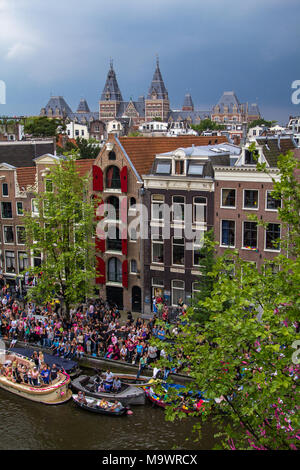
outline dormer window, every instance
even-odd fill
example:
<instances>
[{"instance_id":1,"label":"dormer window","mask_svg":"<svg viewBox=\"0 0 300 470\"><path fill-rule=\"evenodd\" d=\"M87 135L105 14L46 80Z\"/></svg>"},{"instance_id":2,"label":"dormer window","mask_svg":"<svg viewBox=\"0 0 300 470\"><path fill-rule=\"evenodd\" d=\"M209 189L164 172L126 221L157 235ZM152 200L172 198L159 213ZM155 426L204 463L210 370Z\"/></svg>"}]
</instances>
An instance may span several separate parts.
<instances>
[{"instance_id":1,"label":"dormer window","mask_svg":"<svg viewBox=\"0 0 300 470\"><path fill-rule=\"evenodd\" d=\"M258 150L251 151L247 149L245 151L245 165L256 165L258 160L259 153Z\"/></svg>"},{"instance_id":2,"label":"dormer window","mask_svg":"<svg viewBox=\"0 0 300 470\"><path fill-rule=\"evenodd\" d=\"M158 161L156 167L156 173L159 174L170 174L171 170L171 161Z\"/></svg>"},{"instance_id":3,"label":"dormer window","mask_svg":"<svg viewBox=\"0 0 300 470\"><path fill-rule=\"evenodd\" d=\"M175 174L178 175L183 175L184 173L184 160L176 160L175 163Z\"/></svg>"}]
</instances>

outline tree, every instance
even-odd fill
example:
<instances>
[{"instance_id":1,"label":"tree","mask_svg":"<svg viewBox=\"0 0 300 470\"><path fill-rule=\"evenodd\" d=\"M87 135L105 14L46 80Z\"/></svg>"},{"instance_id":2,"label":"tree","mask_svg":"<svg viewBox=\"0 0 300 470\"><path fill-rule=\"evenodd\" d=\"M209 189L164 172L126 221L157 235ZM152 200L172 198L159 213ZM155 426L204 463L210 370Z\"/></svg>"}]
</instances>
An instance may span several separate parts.
<instances>
[{"instance_id":1,"label":"tree","mask_svg":"<svg viewBox=\"0 0 300 470\"><path fill-rule=\"evenodd\" d=\"M292 152L279 156L278 165L281 180L274 182L273 197L282 199L282 209L278 209L279 217L284 227L288 228L286 237L281 237L282 253L271 262L266 261L260 271L253 265L241 260L236 252L228 250L225 256L217 258L212 270L213 288L210 294L199 302L199 307L207 310L209 317L204 326L195 321L192 308L181 325L181 334L170 338L174 342L162 343L156 342L173 360L163 359L163 366L173 367L177 365L176 351L182 351L185 362L184 372L188 371L194 382L187 387L187 391L201 390L207 400L201 413L191 413L198 417L196 429L200 434L204 422L211 420L221 429L219 435L224 448L241 449L249 448L262 449L296 449L299 445L300 420L299 415L299 362L298 358L300 341L299 328L300 299L299 295L300 275L300 184L294 174L300 167ZM179 409L178 404L167 408L166 415L167 419L183 418L187 415ZM234 266L234 276L231 272L233 266L228 266L229 259ZM279 272L274 272L274 264L280 266ZM259 170L268 171L262 164Z\"/></svg>"},{"instance_id":2,"label":"tree","mask_svg":"<svg viewBox=\"0 0 300 470\"><path fill-rule=\"evenodd\" d=\"M275 120L270 121L266 121L266 120L262 118L262 119L253 120L248 126L248 129L250 129L254 127L259 126L271 127L275 125L277 121Z\"/></svg>"},{"instance_id":3,"label":"tree","mask_svg":"<svg viewBox=\"0 0 300 470\"><path fill-rule=\"evenodd\" d=\"M225 129L225 126L220 124L215 123L215 122L210 119L203 119L199 124L195 124L191 125L191 128L196 131L200 134L205 131L208 130L221 130Z\"/></svg>"},{"instance_id":4,"label":"tree","mask_svg":"<svg viewBox=\"0 0 300 470\"><path fill-rule=\"evenodd\" d=\"M43 257L42 265L37 267L29 268L29 276L34 276L37 280L36 286L28 290L28 298L43 303L59 296L65 304L67 316L71 305L81 301L90 294L92 287L92 280L95 276L93 253L90 236L93 231L93 222L94 208L87 194L88 182L87 177L82 177L77 173L75 159L66 157L53 166L46 178L46 190L35 194L35 203L36 211L32 213L26 213L25 218L26 242L28 251L33 248L37 253L41 253Z\"/></svg>"},{"instance_id":5,"label":"tree","mask_svg":"<svg viewBox=\"0 0 300 470\"><path fill-rule=\"evenodd\" d=\"M87 140L83 138L81 138L77 137L76 141L79 151L79 155L78 159L92 159L97 157L99 153L100 149L99 142L98 142L94 140Z\"/></svg>"},{"instance_id":6,"label":"tree","mask_svg":"<svg viewBox=\"0 0 300 470\"><path fill-rule=\"evenodd\" d=\"M201 275L199 275L199 279L196 286L197 293L192 303L193 306L192 315L195 321L202 325L208 320L209 312L204 308L200 304L200 302L207 298L212 292L214 283L211 275L215 261L214 253L215 251L214 247L215 247L213 240L214 240L214 233L212 229L204 234L203 246L199 249L200 269Z\"/></svg>"},{"instance_id":7,"label":"tree","mask_svg":"<svg viewBox=\"0 0 300 470\"><path fill-rule=\"evenodd\" d=\"M24 128L24 132L31 135L35 137L52 137L56 136L58 131L67 129L64 123L61 119L49 119L45 116L40 117L34 117L27 120Z\"/></svg>"}]
</instances>

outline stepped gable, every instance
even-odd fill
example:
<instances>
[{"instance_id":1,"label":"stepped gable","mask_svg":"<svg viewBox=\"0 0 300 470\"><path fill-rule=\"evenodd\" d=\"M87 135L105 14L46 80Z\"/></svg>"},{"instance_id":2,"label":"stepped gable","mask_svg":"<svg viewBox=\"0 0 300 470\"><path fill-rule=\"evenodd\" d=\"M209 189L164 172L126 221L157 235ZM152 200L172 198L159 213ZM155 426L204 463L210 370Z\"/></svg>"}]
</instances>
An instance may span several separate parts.
<instances>
[{"instance_id":1,"label":"stepped gable","mask_svg":"<svg viewBox=\"0 0 300 470\"><path fill-rule=\"evenodd\" d=\"M103 91L101 95L101 101L116 101L120 102L123 101L122 95L120 90L118 84L112 61L111 61L105 85Z\"/></svg>"},{"instance_id":2,"label":"stepped gable","mask_svg":"<svg viewBox=\"0 0 300 470\"><path fill-rule=\"evenodd\" d=\"M175 138L167 137L121 137L119 140L140 177L149 173L153 163L157 154L173 151L179 148L207 145L213 145L217 143L223 143L227 142L227 138L223 136L206 137L204 136L179 136Z\"/></svg>"}]
</instances>

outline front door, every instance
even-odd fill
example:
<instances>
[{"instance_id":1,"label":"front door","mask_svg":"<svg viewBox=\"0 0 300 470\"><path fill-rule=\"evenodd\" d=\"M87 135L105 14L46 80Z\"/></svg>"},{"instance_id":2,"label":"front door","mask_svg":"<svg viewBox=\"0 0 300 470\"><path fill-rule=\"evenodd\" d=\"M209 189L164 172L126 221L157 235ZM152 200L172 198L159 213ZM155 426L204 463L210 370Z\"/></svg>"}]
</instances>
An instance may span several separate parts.
<instances>
[{"instance_id":1,"label":"front door","mask_svg":"<svg viewBox=\"0 0 300 470\"><path fill-rule=\"evenodd\" d=\"M106 298L109 303L113 305L116 304L120 310L123 310L123 288L119 287L106 286Z\"/></svg>"},{"instance_id":2,"label":"front door","mask_svg":"<svg viewBox=\"0 0 300 470\"><path fill-rule=\"evenodd\" d=\"M141 312L141 291L140 287L136 286L135 285L132 289L132 311L135 312Z\"/></svg>"}]
</instances>

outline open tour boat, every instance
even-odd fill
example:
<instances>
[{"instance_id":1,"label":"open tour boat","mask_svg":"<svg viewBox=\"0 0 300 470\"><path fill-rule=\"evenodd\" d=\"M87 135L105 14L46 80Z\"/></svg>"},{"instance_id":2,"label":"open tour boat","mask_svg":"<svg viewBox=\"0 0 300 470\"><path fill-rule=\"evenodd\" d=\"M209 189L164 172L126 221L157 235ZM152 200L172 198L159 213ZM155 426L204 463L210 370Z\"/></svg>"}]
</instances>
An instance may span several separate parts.
<instances>
[{"instance_id":1,"label":"open tour boat","mask_svg":"<svg viewBox=\"0 0 300 470\"><path fill-rule=\"evenodd\" d=\"M62 404L72 398L72 391L69 389L70 379L69 375L60 371L57 372L57 378L49 384L42 384L38 386L34 386L27 383L19 383L14 380L12 374L6 372L15 361L19 364L24 365L31 369L35 366L35 363L30 359L14 352L0 350L0 361L1 365L0 376L0 388L32 401L52 405Z\"/></svg>"}]
</instances>

